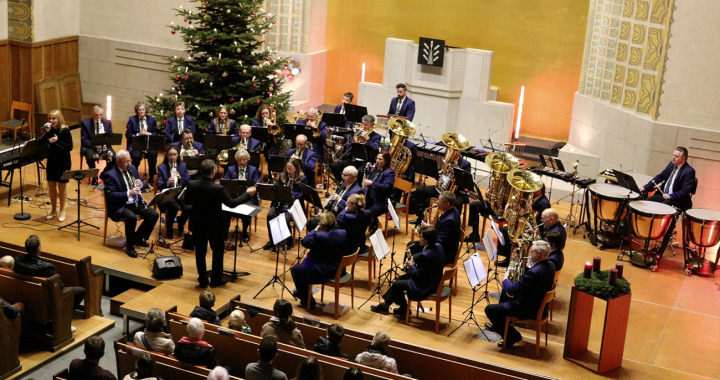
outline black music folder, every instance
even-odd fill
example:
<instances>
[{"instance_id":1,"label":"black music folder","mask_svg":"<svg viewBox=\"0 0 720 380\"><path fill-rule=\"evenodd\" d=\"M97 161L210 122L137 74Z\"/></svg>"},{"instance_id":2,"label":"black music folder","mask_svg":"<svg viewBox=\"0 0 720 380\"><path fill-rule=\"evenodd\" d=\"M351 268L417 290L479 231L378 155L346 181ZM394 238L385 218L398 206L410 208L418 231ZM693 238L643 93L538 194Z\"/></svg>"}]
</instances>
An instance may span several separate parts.
<instances>
[{"instance_id":1,"label":"black music folder","mask_svg":"<svg viewBox=\"0 0 720 380\"><path fill-rule=\"evenodd\" d=\"M329 126L333 126L340 127L344 126L346 122L346 118L345 114L335 113L323 113L322 118L322 122L324 122Z\"/></svg>"},{"instance_id":2,"label":"black music folder","mask_svg":"<svg viewBox=\"0 0 720 380\"><path fill-rule=\"evenodd\" d=\"M270 135L269 136L268 128L262 127L255 126L251 127L251 137L256 139L264 143L267 143Z\"/></svg>"},{"instance_id":3,"label":"black music folder","mask_svg":"<svg viewBox=\"0 0 720 380\"><path fill-rule=\"evenodd\" d=\"M118 133L104 133L102 134L98 134L94 135L91 139L91 144L94 146L100 146L104 145L109 146L120 145L122 142L122 134Z\"/></svg>"},{"instance_id":4,"label":"black music folder","mask_svg":"<svg viewBox=\"0 0 720 380\"><path fill-rule=\"evenodd\" d=\"M368 115L367 107L358 105L349 104L345 104L345 116L347 121L357 123L362 123L362 116Z\"/></svg>"}]
</instances>

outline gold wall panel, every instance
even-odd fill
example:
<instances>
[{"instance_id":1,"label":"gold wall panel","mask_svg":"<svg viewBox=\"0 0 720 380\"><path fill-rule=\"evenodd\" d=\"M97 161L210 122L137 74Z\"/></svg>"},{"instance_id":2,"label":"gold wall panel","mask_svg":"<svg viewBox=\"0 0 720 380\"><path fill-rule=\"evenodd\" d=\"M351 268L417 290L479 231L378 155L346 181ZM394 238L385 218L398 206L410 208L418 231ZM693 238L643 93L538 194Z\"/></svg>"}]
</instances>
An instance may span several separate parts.
<instances>
[{"instance_id":1,"label":"gold wall panel","mask_svg":"<svg viewBox=\"0 0 720 380\"><path fill-rule=\"evenodd\" d=\"M630 37L630 33L631 23L627 22L628 21L624 21L620 23L620 28L619 37L620 39L628 41Z\"/></svg>"},{"instance_id":2,"label":"gold wall panel","mask_svg":"<svg viewBox=\"0 0 720 380\"><path fill-rule=\"evenodd\" d=\"M637 44L643 44L643 43L645 39L646 26L644 25L633 25L633 30L632 43Z\"/></svg>"},{"instance_id":3,"label":"gold wall panel","mask_svg":"<svg viewBox=\"0 0 720 380\"><path fill-rule=\"evenodd\" d=\"M639 89L638 102L637 110L642 113L651 114L654 108L655 101L655 97L657 93L656 85L657 85L655 76L647 74L642 74L642 79L641 84Z\"/></svg>"},{"instance_id":4,"label":"gold wall panel","mask_svg":"<svg viewBox=\"0 0 720 380\"><path fill-rule=\"evenodd\" d=\"M627 59L628 52L627 51L628 45L624 43L618 43L617 55L616 57L617 61L621 62L625 62Z\"/></svg>"},{"instance_id":5,"label":"gold wall panel","mask_svg":"<svg viewBox=\"0 0 720 380\"><path fill-rule=\"evenodd\" d=\"M645 60L644 58L643 68L655 71L657 71L659 66L662 53L664 46L664 41L663 30L654 28L650 28L649 30L647 42L645 50Z\"/></svg>"},{"instance_id":6,"label":"gold wall panel","mask_svg":"<svg viewBox=\"0 0 720 380\"><path fill-rule=\"evenodd\" d=\"M649 12L649 1L645 0L638 0L637 5L635 11L635 20L642 21L643 21L647 20Z\"/></svg>"},{"instance_id":7,"label":"gold wall panel","mask_svg":"<svg viewBox=\"0 0 720 380\"><path fill-rule=\"evenodd\" d=\"M627 77L626 86L634 88L638 86L639 78L639 71L636 69L631 68L627 70Z\"/></svg>"},{"instance_id":8,"label":"gold wall panel","mask_svg":"<svg viewBox=\"0 0 720 380\"><path fill-rule=\"evenodd\" d=\"M670 11L668 2L664 1L654 1L652 7L650 18L650 22L657 24L665 24L668 15Z\"/></svg>"},{"instance_id":9,"label":"gold wall panel","mask_svg":"<svg viewBox=\"0 0 720 380\"><path fill-rule=\"evenodd\" d=\"M612 94L610 101L614 104L619 104L621 100L622 96L622 86L617 85L613 85Z\"/></svg>"},{"instance_id":10,"label":"gold wall panel","mask_svg":"<svg viewBox=\"0 0 720 380\"><path fill-rule=\"evenodd\" d=\"M635 108L636 98L636 92L632 90L626 89L624 93L623 103L623 107L633 109Z\"/></svg>"},{"instance_id":11,"label":"gold wall panel","mask_svg":"<svg viewBox=\"0 0 720 380\"><path fill-rule=\"evenodd\" d=\"M626 18L632 18L633 14L634 6L634 0L624 0L624 2L622 16Z\"/></svg>"},{"instance_id":12,"label":"gold wall panel","mask_svg":"<svg viewBox=\"0 0 720 380\"><path fill-rule=\"evenodd\" d=\"M621 65L616 65L615 71L615 75L613 81L617 83L621 83L624 81L625 75L625 67Z\"/></svg>"},{"instance_id":13,"label":"gold wall panel","mask_svg":"<svg viewBox=\"0 0 720 380\"><path fill-rule=\"evenodd\" d=\"M10 40L26 42L32 42L33 38L32 17L32 11L33 5L32 0L8 0L7 3L8 20L7 18L8 34L8 39Z\"/></svg>"},{"instance_id":14,"label":"gold wall panel","mask_svg":"<svg viewBox=\"0 0 720 380\"><path fill-rule=\"evenodd\" d=\"M642 48L638 47L631 47L630 50L629 64L635 66L640 66L642 59Z\"/></svg>"}]
</instances>

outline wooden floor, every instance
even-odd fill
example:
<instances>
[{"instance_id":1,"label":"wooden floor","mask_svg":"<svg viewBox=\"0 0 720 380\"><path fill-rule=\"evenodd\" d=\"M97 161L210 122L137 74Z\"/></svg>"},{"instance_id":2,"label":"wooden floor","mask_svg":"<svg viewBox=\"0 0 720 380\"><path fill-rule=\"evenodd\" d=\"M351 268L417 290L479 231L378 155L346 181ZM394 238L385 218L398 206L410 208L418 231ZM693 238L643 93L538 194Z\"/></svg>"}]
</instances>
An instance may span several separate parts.
<instances>
[{"instance_id":1,"label":"wooden floor","mask_svg":"<svg viewBox=\"0 0 720 380\"><path fill-rule=\"evenodd\" d=\"M633 299L622 367L604 375L613 378L717 378L720 373L720 362L713 357L720 351L716 344L720 335L720 286L716 277L684 276L682 253L674 257L668 252L655 273L625 263L625 277L632 283ZM503 353L493 344L473 337L479 330L475 325L466 325L448 338L448 333L458 326L471 302L472 291L461 269L459 295L453 299L453 319L448 325L446 304L442 306L441 334L434 334L434 311L411 319L410 325L406 325L394 317L378 315L369 311L369 306L379 301L377 297L358 310L370 293L367 289L367 265L360 262L356 268L355 308L339 319L344 326L369 332L386 329L393 339L415 343L464 356L557 378L591 378L596 376L588 364L562 359L569 298L573 279L593 256L602 256L604 269L614 266L618 252L614 250L599 251L586 240L579 229L577 235L570 234L565 253L565 268L560 276L553 320L550 324L549 347L543 347L540 359L534 359L534 330L520 329L525 339L513 349ZM39 234L45 251L78 259L91 253L93 263L111 274L133 275L136 280L160 286L125 306L142 310L155 306L166 307L177 305L180 313L189 313L197 301L196 274L193 252L178 249L185 273L183 278L162 283L151 278L150 268L155 255L131 259L121 250L102 245L103 205L102 194L84 182L81 186L81 198L87 201L88 207L81 207L82 220L98 226L100 230L83 227L80 242L74 230L58 231L59 222L45 219L49 206L45 188L38 188L33 170L26 170L25 193L34 199L24 207L33 217L27 221L15 221L12 216L20 210L19 202L13 202L10 208L0 207L0 240L22 245L29 234ZM218 306L239 294L244 301L268 307L281 295L281 286L268 287L256 300L252 297L270 280L275 268L275 254L261 250L251 253L246 245L238 253L238 269L252 272L249 276L241 277L236 283L212 290L218 295ZM596 302L589 349L596 353L600 347L601 322L604 311L602 303ZM268 240L265 225L265 212L261 212L258 222L258 231L252 233L251 247L258 248ZM395 239L396 250L402 253L410 236L400 232ZM474 308L480 324L485 323L484 300ZM107 235L122 234L123 226L110 221ZM77 207L67 208L66 225L77 218ZM340 300L344 305L350 302L349 290L343 290ZM225 256L225 267L231 268L234 256L228 251ZM3 186L0 190L0 201L7 202L8 190ZM287 255L288 266L297 257L297 250L293 250ZM315 312L314 317L330 321L332 316ZM68 186L69 197L74 197L75 182ZM558 206L561 215L567 214L568 204ZM171 254L165 249L159 249L156 255L165 256ZM334 297L331 290L324 295L327 303ZM76 143L73 168L78 168ZM288 274L286 283L290 289L295 288ZM413 373L412 368L399 368L401 372ZM296 309L297 314L308 315L304 309ZM597 360L597 354L591 354L587 360ZM491 292L497 290L497 285L491 284Z\"/></svg>"}]
</instances>

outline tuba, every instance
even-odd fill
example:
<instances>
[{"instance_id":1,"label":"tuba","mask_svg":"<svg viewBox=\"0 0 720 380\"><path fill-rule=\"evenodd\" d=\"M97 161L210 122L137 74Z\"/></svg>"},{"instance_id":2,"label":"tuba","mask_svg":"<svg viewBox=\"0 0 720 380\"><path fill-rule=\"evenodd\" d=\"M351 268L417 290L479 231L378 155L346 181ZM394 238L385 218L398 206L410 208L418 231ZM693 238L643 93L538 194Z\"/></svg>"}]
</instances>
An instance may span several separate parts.
<instances>
[{"instance_id":1,"label":"tuba","mask_svg":"<svg viewBox=\"0 0 720 380\"><path fill-rule=\"evenodd\" d=\"M510 190L507 207L503 215L507 222L508 234L510 239L513 243L517 243L519 252L518 256L512 259L508 268L508 277L513 283L521 278L526 268L529 249L536 237L537 228L533 217L532 208L533 196L535 192L541 189L543 184L537 174L525 170L515 169L507 173L507 182L511 185L512 189ZM526 231L532 231L529 235Z\"/></svg>"},{"instance_id":2,"label":"tuba","mask_svg":"<svg viewBox=\"0 0 720 380\"><path fill-rule=\"evenodd\" d=\"M452 132L447 132L442 135L441 140L446 146L446 150L436 186L437 192L448 191L454 191L455 187L454 168L457 167L455 156L458 151L463 151L469 148L470 144L462 135Z\"/></svg>"},{"instance_id":3,"label":"tuba","mask_svg":"<svg viewBox=\"0 0 720 380\"><path fill-rule=\"evenodd\" d=\"M388 127L393 133L389 150L390 155L392 156L390 165L395 172L396 177L401 176L407 169L412 159L412 152L404 145L407 139L415 134L416 129L413 123L407 120L397 117L393 117L388 122Z\"/></svg>"},{"instance_id":4,"label":"tuba","mask_svg":"<svg viewBox=\"0 0 720 380\"><path fill-rule=\"evenodd\" d=\"M511 187L506 179L508 172L519 167L518 159L510 154L501 152L492 152L486 157L485 162L492 171L490 185L485 193L493 211L497 216L503 213L509 194Z\"/></svg>"}]
</instances>

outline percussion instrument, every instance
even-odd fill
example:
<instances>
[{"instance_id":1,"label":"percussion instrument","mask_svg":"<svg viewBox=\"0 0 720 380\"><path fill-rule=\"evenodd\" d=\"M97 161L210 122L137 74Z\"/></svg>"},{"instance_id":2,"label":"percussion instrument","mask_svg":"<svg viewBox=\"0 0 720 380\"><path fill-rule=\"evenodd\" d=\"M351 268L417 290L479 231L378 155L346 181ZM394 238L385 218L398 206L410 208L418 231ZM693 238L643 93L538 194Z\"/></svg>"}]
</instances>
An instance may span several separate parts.
<instances>
[{"instance_id":1,"label":"percussion instrument","mask_svg":"<svg viewBox=\"0 0 720 380\"><path fill-rule=\"evenodd\" d=\"M650 241L663 239L668 230L673 223L677 215L677 209L671 206L658 202L641 200L643 201L633 201L628 204L629 213L628 218L632 233L636 237L644 241L642 251L623 251L617 256L620 261L624 255L630 256L630 260L633 265L644 267L650 267L651 271L655 271L659 262L662 257L662 252L657 252L650 249Z\"/></svg>"},{"instance_id":2,"label":"percussion instrument","mask_svg":"<svg viewBox=\"0 0 720 380\"><path fill-rule=\"evenodd\" d=\"M621 237L623 234L621 227L626 214L626 207L628 202L640 199L641 195L618 185L603 183L595 183L588 186L589 196L590 201L593 212L594 230L591 236L591 242L598 245L599 250L605 247L618 247L621 243ZM599 235L598 220L600 221L600 226L605 231Z\"/></svg>"},{"instance_id":3,"label":"percussion instrument","mask_svg":"<svg viewBox=\"0 0 720 380\"><path fill-rule=\"evenodd\" d=\"M689 275L691 271L701 274L712 275L717 267L719 255L717 254L714 262L710 262L709 270L704 270L705 264L705 255L706 249L714 246L720 242L720 212L707 209L688 209L683 215L683 246L686 270L684 274Z\"/></svg>"}]
</instances>

